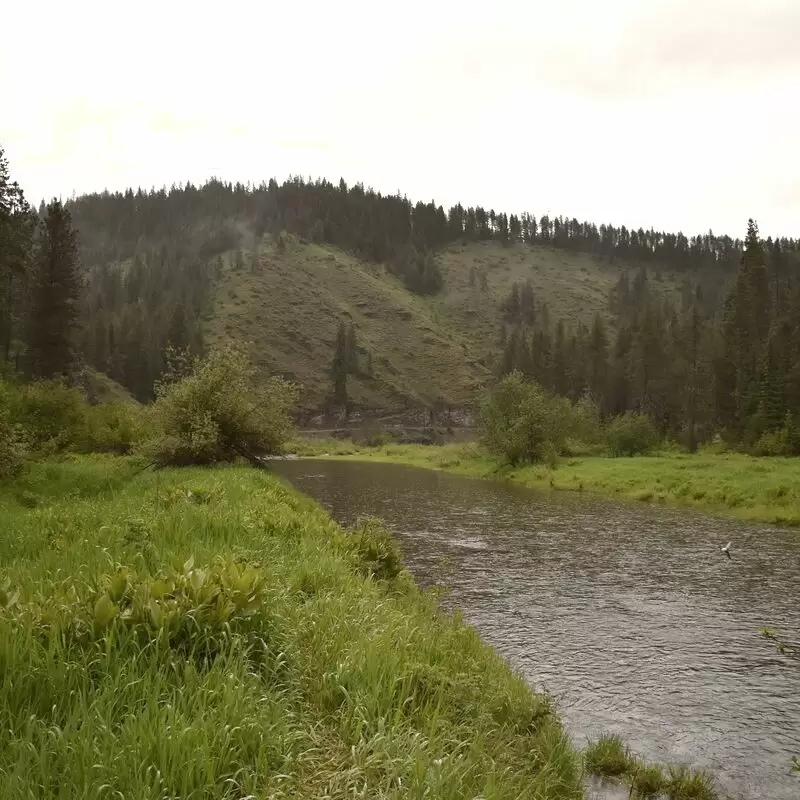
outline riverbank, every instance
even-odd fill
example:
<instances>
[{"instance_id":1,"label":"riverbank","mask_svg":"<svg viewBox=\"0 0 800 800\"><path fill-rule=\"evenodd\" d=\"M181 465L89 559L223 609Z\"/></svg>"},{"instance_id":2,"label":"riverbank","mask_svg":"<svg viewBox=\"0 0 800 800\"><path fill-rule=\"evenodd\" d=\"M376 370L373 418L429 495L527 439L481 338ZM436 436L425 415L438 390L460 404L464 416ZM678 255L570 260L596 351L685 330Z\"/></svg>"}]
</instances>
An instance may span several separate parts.
<instances>
[{"instance_id":1,"label":"riverbank","mask_svg":"<svg viewBox=\"0 0 800 800\"><path fill-rule=\"evenodd\" d=\"M328 457L396 463L451 472L460 475L506 481L541 489L589 492L602 496L633 501L695 508L705 512L747 520L794 527L800 526L800 459L782 458L759 458L738 454L701 453L697 454L673 453L627 458L587 457L562 458L555 468L539 465L512 468L485 454L476 444L436 446L414 445L388 445L370 448L339 441L299 441L292 444L292 452L302 457Z\"/></svg>"},{"instance_id":2,"label":"riverbank","mask_svg":"<svg viewBox=\"0 0 800 800\"><path fill-rule=\"evenodd\" d=\"M470 627L439 612L434 598L418 590L402 567L390 538L371 523L349 534L334 523L322 509L269 474L244 467L139 471L130 460L110 457L81 457L31 465L29 474L0 488L0 565L4 573L0 594L0 796L87 796L101 787L132 800L154 797L384 797L583 798L580 762L547 698L534 693Z\"/></svg>"}]
</instances>

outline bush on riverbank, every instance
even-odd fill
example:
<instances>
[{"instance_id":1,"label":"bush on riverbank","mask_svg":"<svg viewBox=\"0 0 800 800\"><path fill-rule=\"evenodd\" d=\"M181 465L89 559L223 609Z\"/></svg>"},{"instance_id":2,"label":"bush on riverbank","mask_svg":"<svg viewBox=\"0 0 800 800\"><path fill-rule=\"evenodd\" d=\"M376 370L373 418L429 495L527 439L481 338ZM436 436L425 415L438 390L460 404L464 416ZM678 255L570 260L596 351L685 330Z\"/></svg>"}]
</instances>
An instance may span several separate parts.
<instances>
[{"instance_id":1,"label":"bush on riverbank","mask_svg":"<svg viewBox=\"0 0 800 800\"><path fill-rule=\"evenodd\" d=\"M0 479L17 474L29 460L70 452L109 452L125 454L144 438L146 427L146 416L143 408L134 403L112 402L90 405L79 390L60 380L43 380L26 384L0 379Z\"/></svg>"},{"instance_id":2,"label":"bush on riverbank","mask_svg":"<svg viewBox=\"0 0 800 800\"><path fill-rule=\"evenodd\" d=\"M570 429L571 406L567 400L550 395L534 382L528 381L518 372L513 372L501 380L484 399L481 405L479 418L483 444L489 452L505 459L513 466L521 463L554 460L563 448Z\"/></svg>"},{"instance_id":3,"label":"bush on riverbank","mask_svg":"<svg viewBox=\"0 0 800 800\"><path fill-rule=\"evenodd\" d=\"M169 469L137 473L134 463L106 455L39 462L0 489L0 519L15 536L0 538L0 663L3 667L0 797L86 796L102 785L125 798L194 797L383 797L583 798L580 765L547 698L533 693L467 625L440 613L433 598L416 589L373 521L352 532L341 530L320 508L261 471L238 467Z\"/></svg>"},{"instance_id":4,"label":"bush on riverbank","mask_svg":"<svg viewBox=\"0 0 800 800\"><path fill-rule=\"evenodd\" d=\"M555 467L558 456L596 451L598 444L604 443L608 454L613 457L640 455L651 453L659 443L659 434L653 422L645 413L629 412L609 420L604 427L601 423L599 411L590 398L584 397L574 405L566 399L547 392L535 382L527 380L520 372L514 372L502 379L484 398L480 408L479 420L481 440L488 452L503 459L513 466L523 463L545 463Z\"/></svg>"},{"instance_id":5,"label":"bush on riverbank","mask_svg":"<svg viewBox=\"0 0 800 800\"><path fill-rule=\"evenodd\" d=\"M260 385L255 384L255 371L245 354L232 345L213 350L205 359L194 359L178 379L159 383L156 387L157 397L152 409L153 437L142 449L147 458L159 466L205 465L232 461L241 456L250 457L279 453L292 429L292 415L297 398L296 387L279 378L272 378Z\"/></svg>"},{"instance_id":6,"label":"bush on riverbank","mask_svg":"<svg viewBox=\"0 0 800 800\"><path fill-rule=\"evenodd\" d=\"M645 414L629 411L622 415L611 419L605 427L605 437L609 454L613 457L644 455L652 453L659 443L659 437L657 429L651 419Z\"/></svg>"}]
</instances>

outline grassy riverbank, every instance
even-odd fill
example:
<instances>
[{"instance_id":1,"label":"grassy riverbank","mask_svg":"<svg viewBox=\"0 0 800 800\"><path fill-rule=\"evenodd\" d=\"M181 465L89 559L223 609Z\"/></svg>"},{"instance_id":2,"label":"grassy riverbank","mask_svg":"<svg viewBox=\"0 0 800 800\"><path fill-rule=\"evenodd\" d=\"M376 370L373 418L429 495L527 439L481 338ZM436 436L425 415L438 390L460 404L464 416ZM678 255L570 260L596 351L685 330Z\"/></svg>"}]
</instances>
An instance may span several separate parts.
<instances>
[{"instance_id":1,"label":"grassy riverbank","mask_svg":"<svg viewBox=\"0 0 800 800\"><path fill-rule=\"evenodd\" d=\"M446 471L467 476L505 480L524 485L549 489L592 492L599 495L642 502L691 507L708 512L749 520L789 526L800 526L800 459L784 458L758 458L737 454L702 453L694 455L675 453L628 458L585 457L563 458L554 469L541 465L512 468L485 454L475 444L437 446L415 445L389 445L373 448L357 446L349 442L304 442L294 442L293 451L302 456L324 456L405 464Z\"/></svg>"},{"instance_id":2,"label":"grassy riverbank","mask_svg":"<svg viewBox=\"0 0 800 800\"><path fill-rule=\"evenodd\" d=\"M28 474L0 488L0 761L0 797L244 798L385 797L582 798L580 763L546 697L534 694L468 626L440 614L433 599L417 589L398 563L392 542L372 523L348 534L317 506L265 473L246 468L174 469L137 474L133 463L110 457L85 457L33 464Z\"/></svg>"}]
</instances>

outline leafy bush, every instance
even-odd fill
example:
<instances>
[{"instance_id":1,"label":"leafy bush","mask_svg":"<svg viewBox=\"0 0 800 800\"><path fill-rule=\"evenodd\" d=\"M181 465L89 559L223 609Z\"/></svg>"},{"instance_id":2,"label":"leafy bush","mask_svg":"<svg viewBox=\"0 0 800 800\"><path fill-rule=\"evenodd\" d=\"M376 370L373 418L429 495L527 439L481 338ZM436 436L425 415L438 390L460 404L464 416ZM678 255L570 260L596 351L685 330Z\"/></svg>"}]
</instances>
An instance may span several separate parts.
<instances>
[{"instance_id":1,"label":"leafy bush","mask_svg":"<svg viewBox=\"0 0 800 800\"><path fill-rule=\"evenodd\" d=\"M25 432L30 449L39 453L59 452L70 448L85 438L87 421L86 416L88 407L80 391L70 387L63 380L45 380L23 385L17 391L12 407L12 418Z\"/></svg>"},{"instance_id":2,"label":"leafy bush","mask_svg":"<svg viewBox=\"0 0 800 800\"><path fill-rule=\"evenodd\" d=\"M261 387L255 387L253 368L242 351L230 345L212 351L207 358L194 360L190 374L176 381L159 383L156 387L157 398L151 411L158 437L146 443L142 450L157 465L174 465L209 464L234 460L239 455L260 455L280 452L292 429L291 413L297 396L294 386L279 378L271 378Z\"/></svg>"},{"instance_id":3,"label":"leafy bush","mask_svg":"<svg viewBox=\"0 0 800 800\"><path fill-rule=\"evenodd\" d=\"M86 426L86 434L81 449L92 452L105 452L121 454L129 453L133 447L144 439L146 428L146 410L132 403L112 402L89 407L87 411Z\"/></svg>"},{"instance_id":4,"label":"leafy bush","mask_svg":"<svg viewBox=\"0 0 800 800\"><path fill-rule=\"evenodd\" d=\"M650 417L645 414L630 411L615 418L608 423L605 431L607 444L610 454L614 457L640 455L652 452L659 442L658 432Z\"/></svg>"},{"instance_id":5,"label":"leafy bush","mask_svg":"<svg viewBox=\"0 0 800 800\"><path fill-rule=\"evenodd\" d=\"M16 475L23 469L26 452L24 435L19 427L11 424L6 415L0 409L0 479Z\"/></svg>"},{"instance_id":6,"label":"leafy bush","mask_svg":"<svg viewBox=\"0 0 800 800\"><path fill-rule=\"evenodd\" d=\"M489 451L504 458L513 466L521 462L539 462L562 450L571 424L571 407L568 401L548 395L537 383L527 381L519 372L514 372L501 380L482 402L479 417L483 443Z\"/></svg>"},{"instance_id":7,"label":"leafy bush","mask_svg":"<svg viewBox=\"0 0 800 800\"><path fill-rule=\"evenodd\" d=\"M589 395L584 395L574 406L572 412L572 436L584 445L595 445L602 441L603 435L599 409L595 401Z\"/></svg>"}]
</instances>

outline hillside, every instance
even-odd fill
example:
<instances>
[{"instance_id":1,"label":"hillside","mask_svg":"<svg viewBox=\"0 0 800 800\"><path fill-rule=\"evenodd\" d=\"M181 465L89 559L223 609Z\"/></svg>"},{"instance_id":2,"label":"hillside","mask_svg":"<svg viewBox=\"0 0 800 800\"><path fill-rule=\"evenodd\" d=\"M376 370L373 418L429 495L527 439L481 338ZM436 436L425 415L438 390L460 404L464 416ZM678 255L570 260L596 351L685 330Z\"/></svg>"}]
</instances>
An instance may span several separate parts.
<instances>
[{"instance_id":1,"label":"hillside","mask_svg":"<svg viewBox=\"0 0 800 800\"><path fill-rule=\"evenodd\" d=\"M472 402L477 391L489 380L500 350L500 331L503 324L502 304L515 283L532 282L538 308L554 323L560 318L572 325L590 322L596 312L607 314L609 291L621 276L621 267L601 258L539 246L519 244L505 247L493 241L451 245L435 256L443 277L442 291L422 297L409 291L383 265L364 262L331 246L306 243L292 236L280 251L272 239L264 237L254 266L228 254L203 326L207 345L228 338L252 343L252 354L265 373L279 373L302 384L305 408L320 407L330 392L330 368L339 322L353 323L358 345L359 374L349 379L348 391L354 406L395 410L423 405L463 406ZM661 288L665 295L677 293L678 278L662 275Z\"/></svg>"},{"instance_id":2,"label":"hillside","mask_svg":"<svg viewBox=\"0 0 800 800\"><path fill-rule=\"evenodd\" d=\"M653 399L653 371L640 369L646 361L678 342L688 308L705 323L714 319L742 259L742 241L710 234L688 238L682 234L596 224L572 218L510 214L457 204L446 211L435 203L413 203L404 195L382 195L360 185L291 179L283 183L228 184L217 181L159 190L85 195L67 204L80 242L80 262L86 274L80 347L86 363L117 381L141 401L151 400L170 345L200 353L206 345L227 338L252 341L255 358L265 374L279 372L302 383L305 411L324 407L333 387L331 368L336 344L347 349L348 399L355 407L382 411L470 403L498 369L519 369L554 391L575 398L587 390L606 394L605 379L614 371L614 399L608 398L608 411ZM800 266L796 241L764 241L771 283L777 293ZM667 385L667 359L661 359L658 387ZM587 331L598 311L608 324ZM613 309L608 292L620 283Z\"/></svg>"}]
</instances>

